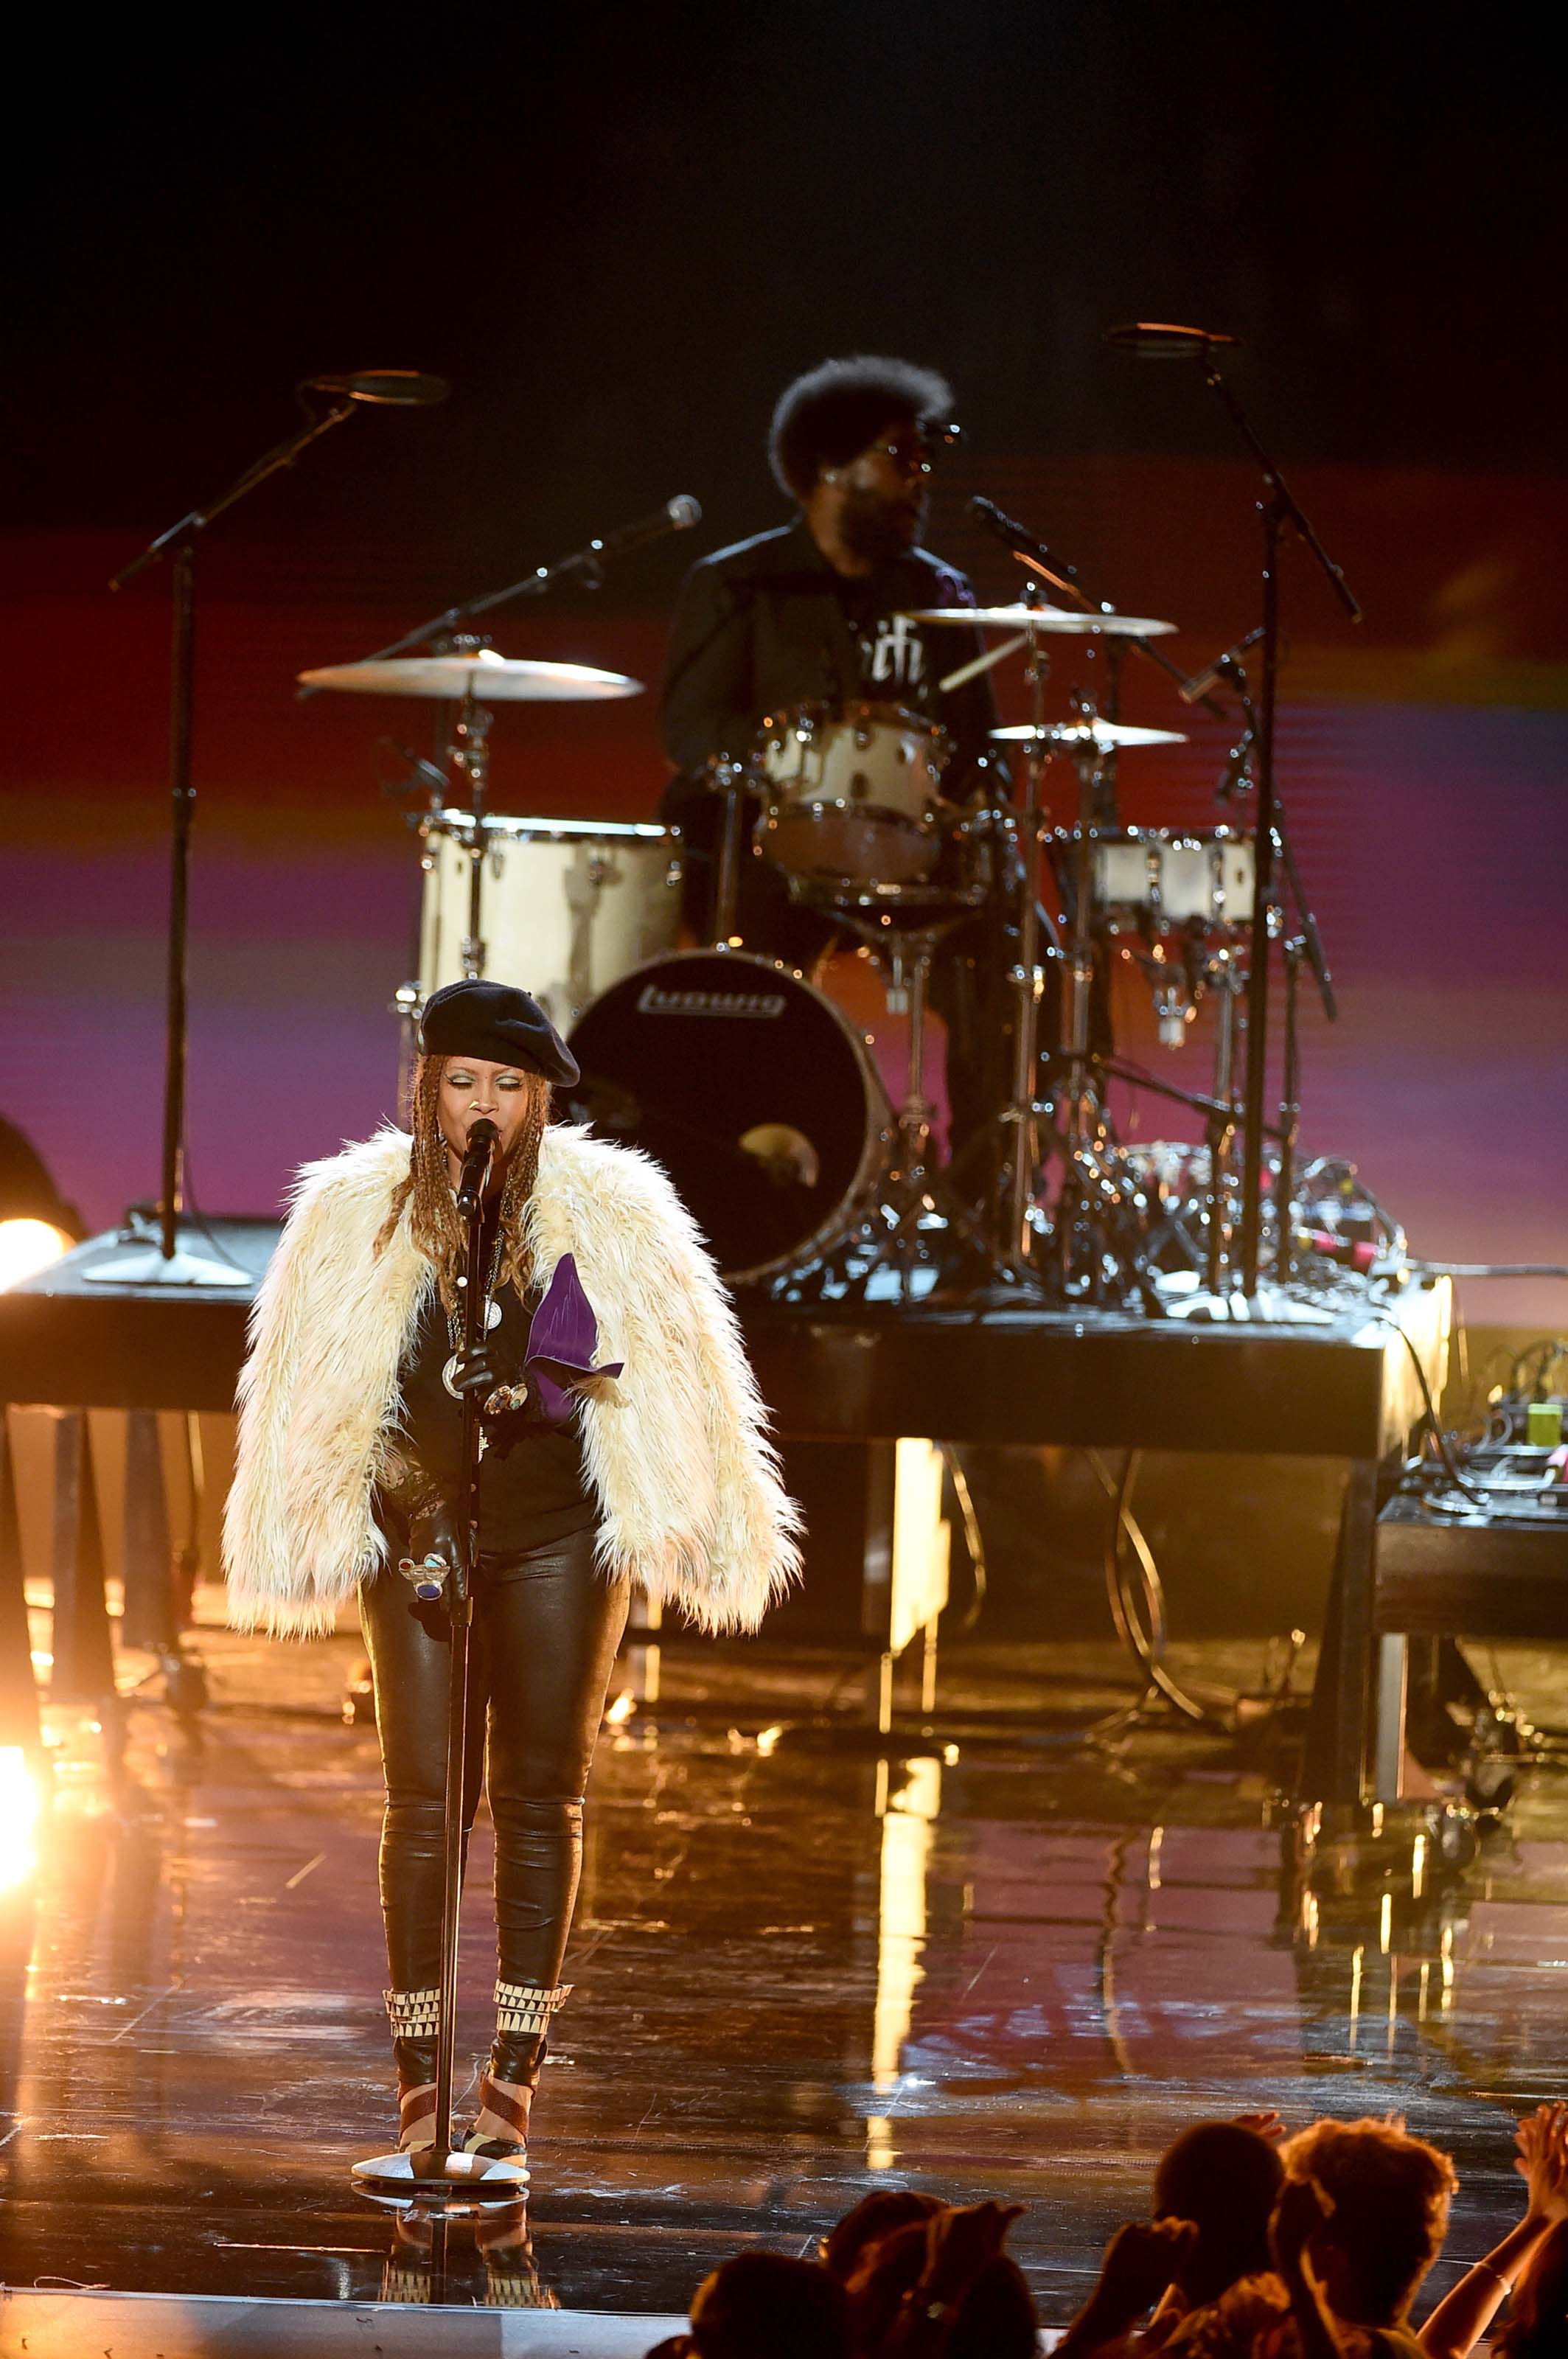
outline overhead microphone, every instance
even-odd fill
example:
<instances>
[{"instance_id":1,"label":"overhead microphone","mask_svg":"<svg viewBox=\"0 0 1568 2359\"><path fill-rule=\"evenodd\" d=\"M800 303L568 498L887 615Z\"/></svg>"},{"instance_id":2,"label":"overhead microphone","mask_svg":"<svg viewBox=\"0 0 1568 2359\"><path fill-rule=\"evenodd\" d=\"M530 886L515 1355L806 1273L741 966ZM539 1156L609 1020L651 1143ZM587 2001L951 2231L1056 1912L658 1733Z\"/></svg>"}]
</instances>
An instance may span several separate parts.
<instances>
[{"instance_id":1,"label":"overhead microphone","mask_svg":"<svg viewBox=\"0 0 1568 2359\"><path fill-rule=\"evenodd\" d=\"M432 406L447 399L452 389L448 379L411 370L391 369L334 375L320 375L302 379L300 388L336 394L357 402L381 406L421 407Z\"/></svg>"},{"instance_id":2,"label":"overhead microphone","mask_svg":"<svg viewBox=\"0 0 1568 2359\"><path fill-rule=\"evenodd\" d=\"M1260 625L1219 656L1201 672L1188 679L1177 688L1179 696L1188 706L1198 702L1222 679L1227 678L1241 658L1265 636Z\"/></svg>"},{"instance_id":3,"label":"overhead microphone","mask_svg":"<svg viewBox=\"0 0 1568 2359\"><path fill-rule=\"evenodd\" d=\"M970 513L1008 548L1018 553L1035 560L1069 580L1076 580L1076 570L1051 551L1048 546L984 495L974 495L967 503Z\"/></svg>"},{"instance_id":4,"label":"overhead microphone","mask_svg":"<svg viewBox=\"0 0 1568 2359\"><path fill-rule=\"evenodd\" d=\"M1199 361L1216 350L1241 348L1241 340L1231 334L1171 323L1139 321L1115 328L1105 334L1105 342L1139 360Z\"/></svg>"},{"instance_id":5,"label":"overhead microphone","mask_svg":"<svg viewBox=\"0 0 1568 2359\"><path fill-rule=\"evenodd\" d=\"M482 1116L469 1129L457 1192L457 1210L463 1218L471 1218L488 1177L492 1158L499 1143L499 1135L495 1123Z\"/></svg>"},{"instance_id":6,"label":"overhead microphone","mask_svg":"<svg viewBox=\"0 0 1568 2359\"><path fill-rule=\"evenodd\" d=\"M588 546L594 554L615 555L673 532L691 528L701 521L702 512L699 501L691 495L673 495L658 513L592 540Z\"/></svg>"}]
</instances>

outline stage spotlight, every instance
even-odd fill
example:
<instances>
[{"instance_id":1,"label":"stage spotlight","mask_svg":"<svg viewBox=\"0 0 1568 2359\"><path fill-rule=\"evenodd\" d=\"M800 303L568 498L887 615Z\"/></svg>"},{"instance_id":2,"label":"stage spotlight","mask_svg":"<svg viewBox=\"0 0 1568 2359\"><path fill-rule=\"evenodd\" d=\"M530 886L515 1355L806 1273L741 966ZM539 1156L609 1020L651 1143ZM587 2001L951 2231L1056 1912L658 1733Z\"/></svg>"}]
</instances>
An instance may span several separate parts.
<instances>
[{"instance_id":1,"label":"stage spotlight","mask_svg":"<svg viewBox=\"0 0 1568 2359\"><path fill-rule=\"evenodd\" d=\"M38 1150L18 1128L0 1115L0 1292L22 1281L60 1258L82 1237L82 1225L74 1207L65 1203Z\"/></svg>"},{"instance_id":2,"label":"stage spotlight","mask_svg":"<svg viewBox=\"0 0 1568 2359\"><path fill-rule=\"evenodd\" d=\"M34 1839L41 1804L38 1777L22 1746L0 1745L0 1891L14 1890L34 1874L38 1863Z\"/></svg>"},{"instance_id":3,"label":"stage spotlight","mask_svg":"<svg viewBox=\"0 0 1568 2359\"><path fill-rule=\"evenodd\" d=\"M29 1217L0 1219L0 1292L31 1276L65 1256L74 1242L66 1231L48 1222Z\"/></svg>"}]
</instances>

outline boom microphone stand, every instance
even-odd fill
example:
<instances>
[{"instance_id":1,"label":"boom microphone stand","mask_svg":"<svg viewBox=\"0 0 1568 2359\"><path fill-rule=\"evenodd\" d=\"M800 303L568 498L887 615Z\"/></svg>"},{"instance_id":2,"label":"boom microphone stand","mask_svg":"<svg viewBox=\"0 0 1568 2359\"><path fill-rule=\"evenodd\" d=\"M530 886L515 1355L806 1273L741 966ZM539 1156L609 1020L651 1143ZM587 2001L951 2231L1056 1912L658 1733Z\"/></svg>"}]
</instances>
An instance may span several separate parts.
<instances>
[{"instance_id":1,"label":"boom microphone stand","mask_svg":"<svg viewBox=\"0 0 1568 2359\"><path fill-rule=\"evenodd\" d=\"M1262 473L1267 496L1258 506L1263 536L1262 677L1255 745L1257 795L1254 904L1247 1001L1247 1049L1244 1106L1241 1289L1249 1298L1257 1292L1261 1230L1261 1207L1273 858L1278 819L1275 777L1276 687L1279 637L1279 563L1283 533L1290 525L1313 554L1351 622L1360 621L1362 611L1339 565L1331 558L1218 365L1218 353L1239 342L1235 336L1168 323L1140 321L1109 332L1105 342L1140 360L1199 361L1207 387L1215 394Z\"/></svg>"},{"instance_id":2,"label":"boom microphone stand","mask_svg":"<svg viewBox=\"0 0 1568 2359\"><path fill-rule=\"evenodd\" d=\"M480 1405L475 1390L465 1386L462 1396L462 1473L457 1561L415 1593L422 1598L443 1593L449 1622L449 1683L444 1804L444 1876L438 2016L435 2122L431 2146L377 2157L353 2166L353 2180L366 2193L424 2202L453 2201L518 2201L528 2185L526 2163L453 2151L451 2141L460 1917L463 1860L464 1772L474 1582L479 1547ZM481 1268L484 1189L496 1142L495 1126L483 1120L472 1125L457 1202L466 1226L466 1265L463 1278L463 1359L469 1364L483 1340L485 1295Z\"/></svg>"},{"instance_id":3,"label":"boom microphone stand","mask_svg":"<svg viewBox=\"0 0 1568 2359\"><path fill-rule=\"evenodd\" d=\"M180 1248L176 1231L183 1196L183 1150L188 1024L189 867L195 796L191 772L196 607L196 553L201 536L215 520L274 474L292 465L309 446L352 416L360 402L419 407L441 397L440 382L401 371L372 376L307 382L299 388L301 399L312 383L324 382L343 397L256 461L220 496L188 513L156 538L110 581L115 592L168 554L173 560L173 600L171 658L170 788L172 810L163 1124L159 1191L160 1245L109 1256L85 1272L87 1279L107 1285L237 1287L253 1284L253 1273Z\"/></svg>"},{"instance_id":4,"label":"boom microphone stand","mask_svg":"<svg viewBox=\"0 0 1568 2359\"><path fill-rule=\"evenodd\" d=\"M1275 754L1279 618L1279 567L1285 527L1291 526L1316 559L1351 622L1360 621L1363 613L1340 568L1327 551L1257 433L1209 347L1203 356L1204 382L1216 395L1261 469L1268 496L1258 504L1263 537L1261 674L1255 746L1256 804L1254 904L1247 991L1247 1038L1244 1103L1240 1284L1245 1296L1256 1295L1260 1255L1270 935L1274 851L1279 818L1276 790ZM1281 1223L1288 1220L1288 1207L1280 1206Z\"/></svg>"}]
</instances>

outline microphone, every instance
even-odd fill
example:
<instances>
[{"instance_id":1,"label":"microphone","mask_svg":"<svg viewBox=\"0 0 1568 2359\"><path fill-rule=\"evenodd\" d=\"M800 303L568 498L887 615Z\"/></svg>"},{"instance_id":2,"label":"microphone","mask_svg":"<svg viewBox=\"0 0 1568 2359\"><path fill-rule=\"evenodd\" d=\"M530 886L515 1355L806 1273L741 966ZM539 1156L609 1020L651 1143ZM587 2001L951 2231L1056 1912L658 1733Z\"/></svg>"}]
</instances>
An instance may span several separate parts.
<instances>
[{"instance_id":1,"label":"microphone","mask_svg":"<svg viewBox=\"0 0 1568 2359\"><path fill-rule=\"evenodd\" d=\"M410 370L392 369L335 375L319 375L301 381L300 390L310 389L344 396L353 401L381 406L424 407L440 403L449 397L451 387L448 379Z\"/></svg>"},{"instance_id":2,"label":"microphone","mask_svg":"<svg viewBox=\"0 0 1568 2359\"><path fill-rule=\"evenodd\" d=\"M1076 570L1051 551L1049 547L983 495L975 495L967 503L970 513L1010 549L1036 560L1068 580L1076 580Z\"/></svg>"},{"instance_id":3,"label":"microphone","mask_svg":"<svg viewBox=\"0 0 1568 2359\"><path fill-rule=\"evenodd\" d=\"M1241 340L1231 334L1170 323L1139 321L1110 330L1104 340L1110 345L1141 360L1185 361L1206 358L1212 352L1227 348L1241 349Z\"/></svg>"},{"instance_id":4,"label":"microphone","mask_svg":"<svg viewBox=\"0 0 1568 2359\"><path fill-rule=\"evenodd\" d=\"M483 1116L470 1126L457 1193L457 1210L465 1218L472 1218L489 1173L492 1158L500 1141L496 1125Z\"/></svg>"},{"instance_id":5,"label":"microphone","mask_svg":"<svg viewBox=\"0 0 1568 2359\"><path fill-rule=\"evenodd\" d=\"M1203 699L1221 679L1225 678L1243 655L1264 636L1264 629L1260 625L1214 659L1203 671L1189 679L1178 688L1178 695L1184 703L1192 705Z\"/></svg>"},{"instance_id":6,"label":"microphone","mask_svg":"<svg viewBox=\"0 0 1568 2359\"><path fill-rule=\"evenodd\" d=\"M677 531L691 528L701 521L702 512L699 501L689 494L672 496L658 513L590 541L588 548L596 555L616 555Z\"/></svg>"}]
</instances>

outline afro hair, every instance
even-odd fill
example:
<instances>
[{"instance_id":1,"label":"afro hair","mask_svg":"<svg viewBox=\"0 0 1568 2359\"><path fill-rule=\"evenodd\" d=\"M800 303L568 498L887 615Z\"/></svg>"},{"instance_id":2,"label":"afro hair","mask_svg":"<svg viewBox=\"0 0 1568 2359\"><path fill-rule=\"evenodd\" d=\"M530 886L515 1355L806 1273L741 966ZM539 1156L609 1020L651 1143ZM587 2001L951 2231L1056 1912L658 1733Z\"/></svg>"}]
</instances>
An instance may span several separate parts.
<instances>
[{"instance_id":1,"label":"afro hair","mask_svg":"<svg viewBox=\"0 0 1568 2359\"><path fill-rule=\"evenodd\" d=\"M842 465L866 448L880 430L896 424L947 425L953 407L953 390L939 373L896 358L862 355L827 361L794 380L780 396L773 414L768 445L771 471L782 492L798 503L804 501L823 465Z\"/></svg>"}]
</instances>

